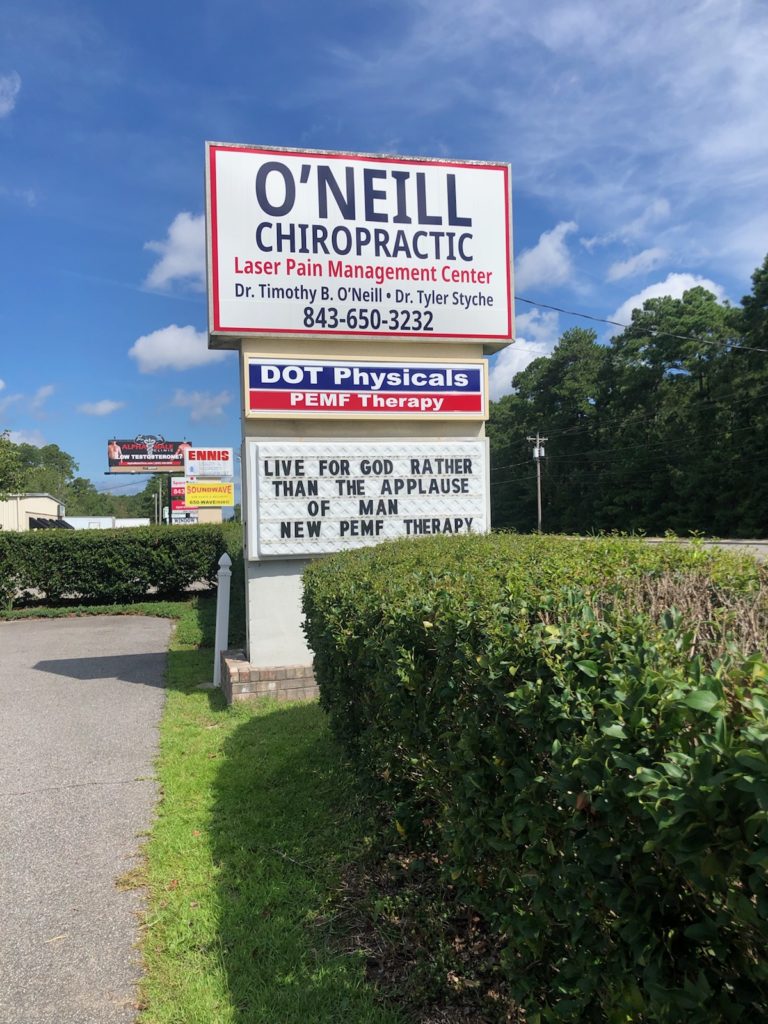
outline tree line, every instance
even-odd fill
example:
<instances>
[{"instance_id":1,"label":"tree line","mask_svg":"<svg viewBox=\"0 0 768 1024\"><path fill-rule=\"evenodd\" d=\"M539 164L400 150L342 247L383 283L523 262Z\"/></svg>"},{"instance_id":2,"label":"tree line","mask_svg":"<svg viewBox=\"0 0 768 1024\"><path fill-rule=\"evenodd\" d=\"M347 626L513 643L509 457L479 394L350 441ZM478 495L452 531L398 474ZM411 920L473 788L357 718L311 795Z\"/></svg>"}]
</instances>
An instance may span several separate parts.
<instances>
[{"instance_id":1,"label":"tree line","mask_svg":"<svg viewBox=\"0 0 768 1024\"><path fill-rule=\"evenodd\" d=\"M151 477L142 490L134 494L112 494L98 490L92 481L77 474L79 467L74 457L55 444L37 446L26 443L14 443L6 430L0 434L0 499L12 493L49 493L65 505L67 516L155 517L154 497L157 492L157 480ZM166 504L168 490L164 481Z\"/></svg>"},{"instance_id":2,"label":"tree line","mask_svg":"<svg viewBox=\"0 0 768 1024\"><path fill-rule=\"evenodd\" d=\"M512 379L513 392L491 404L490 423L492 519L495 527L531 532L537 521L536 470L528 437L539 432L548 438L541 466L544 532L585 533L603 531L699 533L723 537L768 537L768 256L752 276L752 290L737 307L722 302L702 287L692 288L680 298L652 298L632 314L632 323L606 345L599 343L595 331L576 328L565 331L550 356L538 358Z\"/></svg>"},{"instance_id":3,"label":"tree line","mask_svg":"<svg viewBox=\"0 0 768 1024\"><path fill-rule=\"evenodd\" d=\"M752 277L752 291L734 307L699 286L684 293L683 298L653 298L632 313L632 323L606 345L599 343L595 331L576 328L565 331L550 356L538 358L512 379L513 392L491 404L490 424L492 521L495 527L531 532L537 520L536 472L528 437L539 432L548 438L542 467L543 525L546 532L586 533L600 531L700 533L724 537L768 537L768 255ZM138 494L107 494L78 473L75 459L56 445L15 444L0 431L0 493L49 492L62 501L71 515L153 516L157 481L151 478Z\"/></svg>"}]
</instances>

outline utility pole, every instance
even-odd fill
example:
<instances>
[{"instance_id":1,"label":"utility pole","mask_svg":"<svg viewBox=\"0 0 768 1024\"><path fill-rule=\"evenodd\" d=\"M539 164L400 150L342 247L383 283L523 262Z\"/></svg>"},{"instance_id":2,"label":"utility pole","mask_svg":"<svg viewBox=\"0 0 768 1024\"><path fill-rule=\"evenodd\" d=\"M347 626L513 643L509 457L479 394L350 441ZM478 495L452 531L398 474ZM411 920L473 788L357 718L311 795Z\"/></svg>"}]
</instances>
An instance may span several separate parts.
<instances>
[{"instance_id":1,"label":"utility pole","mask_svg":"<svg viewBox=\"0 0 768 1024\"><path fill-rule=\"evenodd\" d=\"M536 463L537 475L537 533L542 534L542 505L541 482L541 463L545 456L545 450L543 444L549 439L546 437L541 437L537 429L537 433L535 437L528 436L527 440L533 444L533 458Z\"/></svg>"}]
</instances>

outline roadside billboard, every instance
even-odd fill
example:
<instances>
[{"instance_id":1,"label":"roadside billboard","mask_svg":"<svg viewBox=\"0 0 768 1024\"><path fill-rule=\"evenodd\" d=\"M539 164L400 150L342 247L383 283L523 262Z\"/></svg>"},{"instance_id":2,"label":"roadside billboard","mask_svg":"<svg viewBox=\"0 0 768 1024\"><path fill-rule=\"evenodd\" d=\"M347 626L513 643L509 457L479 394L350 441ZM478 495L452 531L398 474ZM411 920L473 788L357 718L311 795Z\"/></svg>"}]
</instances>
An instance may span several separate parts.
<instances>
[{"instance_id":1,"label":"roadside billboard","mask_svg":"<svg viewBox=\"0 0 768 1024\"><path fill-rule=\"evenodd\" d=\"M320 335L367 336L393 340L483 340L486 351L496 351L513 338L511 214L511 171L509 165L206 143L206 176L209 319L210 347L236 347L236 338L264 334L306 338Z\"/></svg>"},{"instance_id":2,"label":"roadside billboard","mask_svg":"<svg viewBox=\"0 0 768 1024\"><path fill-rule=\"evenodd\" d=\"M188 506L197 508L218 507L234 507L234 483L230 481L202 480L185 480L185 501Z\"/></svg>"},{"instance_id":3,"label":"roadside billboard","mask_svg":"<svg viewBox=\"0 0 768 1024\"><path fill-rule=\"evenodd\" d=\"M484 360L457 362L442 360L419 361L378 359L326 359L246 355L246 380L245 417L296 418L317 417L355 419L374 418L393 419L462 419L479 420L487 418L487 364Z\"/></svg>"},{"instance_id":4,"label":"roadside billboard","mask_svg":"<svg viewBox=\"0 0 768 1024\"><path fill-rule=\"evenodd\" d=\"M109 439L107 447L108 473L142 473L179 471L184 469L184 452L192 445L187 441L167 441L161 435L147 434L140 434L132 439Z\"/></svg>"},{"instance_id":5,"label":"roadside billboard","mask_svg":"<svg viewBox=\"0 0 768 1024\"><path fill-rule=\"evenodd\" d=\"M187 505L186 501L185 478L173 478L171 481L170 494L171 492L171 512L174 514L179 513L196 512L198 507Z\"/></svg>"},{"instance_id":6,"label":"roadside billboard","mask_svg":"<svg viewBox=\"0 0 768 1024\"><path fill-rule=\"evenodd\" d=\"M232 448L210 447L202 447L193 446L186 450L184 457L185 478L190 479L204 478L221 479L226 479L234 477L234 457Z\"/></svg>"}]
</instances>

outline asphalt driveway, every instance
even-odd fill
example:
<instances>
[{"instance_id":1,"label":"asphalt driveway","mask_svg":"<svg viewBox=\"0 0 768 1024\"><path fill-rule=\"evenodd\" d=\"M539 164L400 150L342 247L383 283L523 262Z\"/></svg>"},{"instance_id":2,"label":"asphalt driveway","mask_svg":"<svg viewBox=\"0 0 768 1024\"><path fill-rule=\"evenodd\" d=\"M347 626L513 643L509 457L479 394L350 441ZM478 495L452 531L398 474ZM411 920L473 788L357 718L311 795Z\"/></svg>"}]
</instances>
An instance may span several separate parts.
<instances>
[{"instance_id":1,"label":"asphalt driveway","mask_svg":"<svg viewBox=\"0 0 768 1024\"><path fill-rule=\"evenodd\" d=\"M171 625L166 619L109 616L0 622L0 1021L7 1024L127 1024L136 1018L135 982L140 973L136 944L142 900L141 892L119 890L115 881L135 867L142 834L150 826L157 794L152 771L164 696L163 677Z\"/></svg>"}]
</instances>

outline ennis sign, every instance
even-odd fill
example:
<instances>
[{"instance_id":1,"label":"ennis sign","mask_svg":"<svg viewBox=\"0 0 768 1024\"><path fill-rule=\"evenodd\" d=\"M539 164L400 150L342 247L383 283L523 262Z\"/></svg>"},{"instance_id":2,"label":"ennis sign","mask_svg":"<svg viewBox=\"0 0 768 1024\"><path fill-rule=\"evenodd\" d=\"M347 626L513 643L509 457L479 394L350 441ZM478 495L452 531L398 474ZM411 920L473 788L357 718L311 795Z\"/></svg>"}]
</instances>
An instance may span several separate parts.
<instances>
[{"instance_id":1,"label":"ennis sign","mask_svg":"<svg viewBox=\"0 0 768 1024\"><path fill-rule=\"evenodd\" d=\"M487 444L486 440L428 441L271 442L248 441L250 487L249 558L306 557L379 543L385 539L436 534L481 533L489 529Z\"/></svg>"},{"instance_id":2,"label":"ennis sign","mask_svg":"<svg viewBox=\"0 0 768 1024\"><path fill-rule=\"evenodd\" d=\"M487 417L486 386L487 364L483 361L462 363L444 362L398 362L385 360L309 359L257 356L246 356L246 417L296 417L414 419L482 419Z\"/></svg>"},{"instance_id":3,"label":"ennis sign","mask_svg":"<svg viewBox=\"0 0 768 1024\"><path fill-rule=\"evenodd\" d=\"M184 463L185 478L200 478L227 479L233 477L233 448L191 447L185 452Z\"/></svg>"},{"instance_id":4,"label":"ennis sign","mask_svg":"<svg viewBox=\"0 0 768 1024\"><path fill-rule=\"evenodd\" d=\"M464 163L310 151L277 150L207 143L207 230L211 345L226 345L222 337L264 333L298 336L341 335L428 339L485 339L490 351L512 339L510 208L510 168L507 164Z\"/></svg>"}]
</instances>

